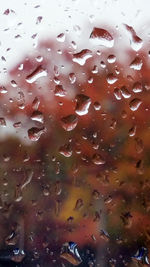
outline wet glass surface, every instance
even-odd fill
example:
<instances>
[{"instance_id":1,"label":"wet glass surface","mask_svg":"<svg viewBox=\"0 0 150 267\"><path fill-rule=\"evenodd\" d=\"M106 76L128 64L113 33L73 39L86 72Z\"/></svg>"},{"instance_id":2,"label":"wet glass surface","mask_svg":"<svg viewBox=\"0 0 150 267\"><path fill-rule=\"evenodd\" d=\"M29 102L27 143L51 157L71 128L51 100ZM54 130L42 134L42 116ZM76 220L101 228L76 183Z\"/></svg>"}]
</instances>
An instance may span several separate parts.
<instances>
[{"instance_id":1,"label":"wet glass surface","mask_svg":"<svg viewBox=\"0 0 150 267\"><path fill-rule=\"evenodd\" d=\"M138 0L130 1L67 0L54 2L46 0L27 1L7 0L1 6L0 16L1 26L0 55L1 59L0 68L0 202L0 266L69 267L73 266L90 267L133 267L150 265L150 183L149 179L150 171L150 62L149 1L142 2Z\"/></svg>"}]
</instances>

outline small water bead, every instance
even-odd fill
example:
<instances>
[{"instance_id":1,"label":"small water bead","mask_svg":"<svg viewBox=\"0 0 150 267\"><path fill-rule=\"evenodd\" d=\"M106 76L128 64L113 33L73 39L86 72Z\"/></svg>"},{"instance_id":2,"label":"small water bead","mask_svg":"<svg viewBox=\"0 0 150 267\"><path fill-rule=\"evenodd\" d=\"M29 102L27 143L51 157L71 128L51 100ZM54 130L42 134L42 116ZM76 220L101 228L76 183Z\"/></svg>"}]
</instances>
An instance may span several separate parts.
<instances>
[{"instance_id":1,"label":"small water bead","mask_svg":"<svg viewBox=\"0 0 150 267\"><path fill-rule=\"evenodd\" d=\"M109 241L110 240L110 236L109 235L105 230L101 229L100 232L100 237L106 241Z\"/></svg>"},{"instance_id":2,"label":"small water bead","mask_svg":"<svg viewBox=\"0 0 150 267\"><path fill-rule=\"evenodd\" d=\"M106 68L106 65L104 61L102 61L101 60L100 65L103 69Z\"/></svg>"},{"instance_id":3,"label":"small water bead","mask_svg":"<svg viewBox=\"0 0 150 267\"><path fill-rule=\"evenodd\" d=\"M16 88L17 86L17 84L15 80L11 80L11 83L12 87Z\"/></svg>"},{"instance_id":4,"label":"small water bead","mask_svg":"<svg viewBox=\"0 0 150 267\"><path fill-rule=\"evenodd\" d=\"M31 116L31 120L36 121L42 123L44 123L44 118L43 113L37 110L35 112L34 110Z\"/></svg>"},{"instance_id":5,"label":"small water bead","mask_svg":"<svg viewBox=\"0 0 150 267\"><path fill-rule=\"evenodd\" d=\"M0 87L0 92L1 94L5 94L9 91L5 88L7 87L1 86Z\"/></svg>"},{"instance_id":6,"label":"small water bead","mask_svg":"<svg viewBox=\"0 0 150 267\"><path fill-rule=\"evenodd\" d=\"M53 79L54 83L58 85L60 84L60 81L58 77L57 79L56 75Z\"/></svg>"},{"instance_id":7,"label":"small water bead","mask_svg":"<svg viewBox=\"0 0 150 267\"><path fill-rule=\"evenodd\" d=\"M121 89L122 96L125 98L130 98L131 96L131 94L125 86L122 86Z\"/></svg>"},{"instance_id":8,"label":"small water bead","mask_svg":"<svg viewBox=\"0 0 150 267\"><path fill-rule=\"evenodd\" d=\"M36 23L37 25L40 24L43 18L42 16L38 16L36 19Z\"/></svg>"},{"instance_id":9,"label":"small water bead","mask_svg":"<svg viewBox=\"0 0 150 267\"><path fill-rule=\"evenodd\" d=\"M98 200L100 197L100 192L99 191L95 189L94 191L93 189L92 195L95 200Z\"/></svg>"},{"instance_id":10,"label":"small water bead","mask_svg":"<svg viewBox=\"0 0 150 267\"><path fill-rule=\"evenodd\" d=\"M37 97L35 97L32 103L32 107L35 111L36 110L39 108L40 102L39 98Z\"/></svg>"},{"instance_id":11,"label":"small water bead","mask_svg":"<svg viewBox=\"0 0 150 267\"><path fill-rule=\"evenodd\" d=\"M132 29L134 28L126 24L124 24L126 28L130 34L131 36L130 43L133 50L138 51L142 48L143 42L143 40L139 37L137 35L134 29Z\"/></svg>"},{"instance_id":12,"label":"small water bead","mask_svg":"<svg viewBox=\"0 0 150 267\"><path fill-rule=\"evenodd\" d=\"M6 127L6 122L5 118L1 117L0 118L0 126Z\"/></svg>"},{"instance_id":13,"label":"small water bead","mask_svg":"<svg viewBox=\"0 0 150 267\"><path fill-rule=\"evenodd\" d=\"M73 41L72 40L71 44L73 48L73 49L77 49L77 44Z\"/></svg>"},{"instance_id":14,"label":"small water bead","mask_svg":"<svg viewBox=\"0 0 150 267\"><path fill-rule=\"evenodd\" d=\"M95 64L91 72L94 74L97 74L98 72L98 66L96 65Z\"/></svg>"},{"instance_id":15,"label":"small water bead","mask_svg":"<svg viewBox=\"0 0 150 267\"><path fill-rule=\"evenodd\" d=\"M96 103L95 101L93 105L95 110L98 111L101 109L101 105L97 100Z\"/></svg>"},{"instance_id":16,"label":"small water bead","mask_svg":"<svg viewBox=\"0 0 150 267\"><path fill-rule=\"evenodd\" d=\"M57 37L58 38L56 38L58 42L64 42L65 40L65 34L64 33L60 33Z\"/></svg>"},{"instance_id":17,"label":"small water bead","mask_svg":"<svg viewBox=\"0 0 150 267\"><path fill-rule=\"evenodd\" d=\"M61 120L61 124L64 130L69 131L70 131L74 130L78 123L78 119L76 115L72 114L70 115L69 115L65 117L64 116Z\"/></svg>"},{"instance_id":18,"label":"small water bead","mask_svg":"<svg viewBox=\"0 0 150 267\"><path fill-rule=\"evenodd\" d=\"M72 150L70 144L66 144L62 146L59 148L59 153L62 155L66 157L71 157L72 155Z\"/></svg>"},{"instance_id":19,"label":"small water bead","mask_svg":"<svg viewBox=\"0 0 150 267\"><path fill-rule=\"evenodd\" d=\"M139 154L143 152L144 146L142 139L138 137L136 137L135 140L135 148L137 153Z\"/></svg>"},{"instance_id":20,"label":"small water bead","mask_svg":"<svg viewBox=\"0 0 150 267\"><path fill-rule=\"evenodd\" d=\"M109 73L106 78L106 79L109 85L110 84L114 84L118 79L113 73Z\"/></svg>"},{"instance_id":21,"label":"small water bead","mask_svg":"<svg viewBox=\"0 0 150 267\"><path fill-rule=\"evenodd\" d=\"M5 239L5 241L6 245L13 246L17 244L18 240L18 238L19 238L17 233L14 231L12 231L11 234L8 235Z\"/></svg>"},{"instance_id":22,"label":"small water bead","mask_svg":"<svg viewBox=\"0 0 150 267\"><path fill-rule=\"evenodd\" d=\"M69 79L72 85L73 84L74 84L76 80L76 75L74 73L70 73L69 75Z\"/></svg>"},{"instance_id":23,"label":"small water bead","mask_svg":"<svg viewBox=\"0 0 150 267\"><path fill-rule=\"evenodd\" d=\"M0 262L12 262L10 261L18 263L22 262L26 255L24 251L24 250L17 248L10 248L6 250L0 250Z\"/></svg>"},{"instance_id":24,"label":"small water bead","mask_svg":"<svg viewBox=\"0 0 150 267\"><path fill-rule=\"evenodd\" d=\"M110 126L110 128L114 130L116 127L117 123L116 119L112 118Z\"/></svg>"},{"instance_id":25,"label":"small water bead","mask_svg":"<svg viewBox=\"0 0 150 267\"><path fill-rule=\"evenodd\" d=\"M114 96L115 96L117 100L121 100L122 96L121 98L121 90L119 88L115 88L114 91Z\"/></svg>"},{"instance_id":26,"label":"small water bead","mask_svg":"<svg viewBox=\"0 0 150 267\"><path fill-rule=\"evenodd\" d=\"M43 57L41 56L37 56L36 59L37 62L42 62L43 61Z\"/></svg>"},{"instance_id":27,"label":"small water bead","mask_svg":"<svg viewBox=\"0 0 150 267\"><path fill-rule=\"evenodd\" d=\"M143 63L142 59L139 57L135 57L135 59L131 62L130 67L131 68L135 70L141 70Z\"/></svg>"},{"instance_id":28,"label":"small water bead","mask_svg":"<svg viewBox=\"0 0 150 267\"><path fill-rule=\"evenodd\" d=\"M41 128L33 127L29 129L28 132L28 136L31 141L38 141L42 134L46 132L46 128L44 127Z\"/></svg>"},{"instance_id":29,"label":"small water bead","mask_svg":"<svg viewBox=\"0 0 150 267\"><path fill-rule=\"evenodd\" d=\"M139 110L138 109L142 103L141 99L137 98L135 98L131 100L129 104L130 109L133 111Z\"/></svg>"},{"instance_id":30,"label":"small water bead","mask_svg":"<svg viewBox=\"0 0 150 267\"><path fill-rule=\"evenodd\" d=\"M8 15L12 13L15 14L15 11L11 9L6 9L3 14L6 15Z\"/></svg>"},{"instance_id":31,"label":"small water bead","mask_svg":"<svg viewBox=\"0 0 150 267\"><path fill-rule=\"evenodd\" d=\"M77 95L75 99L77 103L76 104L75 112L80 116L86 115L88 113L90 105L91 105L91 98L86 95L82 94L78 94L80 95Z\"/></svg>"},{"instance_id":32,"label":"small water bead","mask_svg":"<svg viewBox=\"0 0 150 267\"><path fill-rule=\"evenodd\" d=\"M58 66L54 65L54 69L53 67L54 71L54 75L56 76L59 76L59 70Z\"/></svg>"},{"instance_id":33,"label":"small water bead","mask_svg":"<svg viewBox=\"0 0 150 267\"><path fill-rule=\"evenodd\" d=\"M66 260L70 263L76 266L80 264L82 261L82 260L79 253L77 248L77 244L73 242L67 242L65 243L64 243L61 249L60 256L62 258Z\"/></svg>"},{"instance_id":34,"label":"small water bead","mask_svg":"<svg viewBox=\"0 0 150 267\"><path fill-rule=\"evenodd\" d=\"M148 257L148 249L144 247L140 247L132 258L138 262L141 261L141 262L143 266L148 265L150 265L150 263Z\"/></svg>"},{"instance_id":35,"label":"small water bead","mask_svg":"<svg viewBox=\"0 0 150 267\"><path fill-rule=\"evenodd\" d=\"M73 62L77 63L82 66L85 64L88 59L92 57L92 51L88 49L83 49L83 50L78 53L77 53L73 55L73 60L72 58Z\"/></svg>"},{"instance_id":36,"label":"small water bead","mask_svg":"<svg viewBox=\"0 0 150 267\"><path fill-rule=\"evenodd\" d=\"M124 227L129 229L130 228L131 228L133 221L133 217L130 212L124 212L126 213L122 213L122 215L120 217L122 221L122 222L124 225Z\"/></svg>"},{"instance_id":37,"label":"small water bead","mask_svg":"<svg viewBox=\"0 0 150 267\"><path fill-rule=\"evenodd\" d=\"M118 76L120 74L120 70L117 68L115 68L115 72Z\"/></svg>"},{"instance_id":38,"label":"small water bead","mask_svg":"<svg viewBox=\"0 0 150 267\"><path fill-rule=\"evenodd\" d=\"M29 83L33 83L37 81L37 79L41 78L42 77L46 77L47 75L47 70L42 67L43 66L38 66L33 72L26 77L26 81Z\"/></svg>"},{"instance_id":39,"label":"small water bead","mask_svg":"<svg viewBox=\"0 0 150 267\"><path fill-rule=\"evenodd\" d=\"M93 42L95 45L99 45L104 46L109 48L113 47L114 43L114 40L112 36L107 30L100 28L98 28L94 27L90 35L90 40L93 41Z\"/></svg>"},{"instance_id":40,"label":"small water bead","mask_svg":"<svg viewBox=\"0 0 150 267\"><path fill-rule=\"evenodd\" d=\"M16 128L21 128L22 127L22 123L21 122L17 122L13 124L13 127Z\"/></svg>"},{"instance_id":41,"label":"small water bead","mask_svg":"<svg viewBox=\"0 0 150 267\"><path fill-rule=\"evenodd\" d=\"M67 92L66 91L63 87L62 85L56 85L55 87L55 91L54 92L55 96L63 97L66 96Z\"/></svg>"},{"instance_id":42,"label":"small water bead","mask_svg":"<svg viewBox=\"0 0 150 267\"><path fill-rule=\"evenodd\" d=\"M124 119L127 118L127 113L124 109L121 113L121 117Z\"/></svg>"},{"instance_id":43,"label":"small water bead","mask_svg":"<svg viewBox=\"0 0 150 267\"><path fill-rule=\"evenodd\" d=\"M94 154L92 158L92 162L96 165L101 165L105 164L105 161L101 155L96 153L97 154Z\"/></svg>"},{"instance_id":44,"label":"small water bead","mask_svg":"<svg viewBox=\"0 0 150 267\"><path fill-rule=\"evenodd\" d=\"M77 211L78 211L83 207L84 203L82 199L80 198L81 199L77 199L75 206L74 210L75 209Z\"/></svg>"},{"instance_id":45,"label":"small water bead","mask_svg":"<svg viewBox=\"0 0 150 267\"><path fill-rule=\"evenodd\" d=\"M114 55L109 55L107 59L108 63L112 64L116 62L116 56Z\"/></svg>"},{"instance_id":46,"label":"small water bead","mask_svg":"<svg viewBox=\"0 0 150 267\"><path fill-rule=\"evenodd\" d=\"M88 79L88 83L91 84L93 83L93 77L90 76Z\"/></svg>"},{"instance_id":47,"label":"small water bead","mask_svg":"<svg viewBox=\"0 0 150 267\"><path fill-rule=\"evenodd\" d=\"M130 137L131 137L135 136L137 127L135 126L134 126L130 128L128 133Z\"/></svg>"},{"instance_id":48,"label":"small water bead","mask_svg":"<svg viewBox=\"0 0 150 267\"><path fill-rule=\"evenodd\" d=\"M142 89L142 84L139 82L135 82L133 85L132 89L134 93L138 93L142 92L143 88Z\"/></svg>"}]
</instances>

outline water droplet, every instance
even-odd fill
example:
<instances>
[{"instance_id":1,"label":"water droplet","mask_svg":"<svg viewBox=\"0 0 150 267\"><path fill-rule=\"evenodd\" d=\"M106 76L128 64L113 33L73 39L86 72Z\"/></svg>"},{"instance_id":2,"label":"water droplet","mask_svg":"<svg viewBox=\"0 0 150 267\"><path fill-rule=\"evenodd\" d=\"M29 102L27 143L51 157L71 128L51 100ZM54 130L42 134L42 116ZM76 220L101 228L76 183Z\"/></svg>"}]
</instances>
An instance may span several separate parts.
<instances>
[{"instance_id":1,"label":"water droplet","mask_svg":"<svg viewBox=\"0 0 150 267\"><path fill-rule=\"evenodd\" d=\"M93 77L89 77L88 79L88 83L91 84L93 83Z\"/></svg>"},{"instance_id":2,"label":"water droplet","mask_svg":"<svg viewBox=\"0 0 150 267\"><path fill-rule=\"evenodd\" d=\"M38 16L36 19L36 23L37 25L40 24L43 18L42 16Z\"/></svg>"},{"instance_id":3,"label":"water droplet","mask_svg":"<svg viewBox=\"0 0 150 267\"><path fill-rule=\"evenodd\" d=\"M5 94L9 91L3 86L0 86L0 92L1 94Z\"/></svg>"},{"instance_id":4,"label":"water droplet","mask_svg":"<svg viewBox=\"0 0 150 267\"><path fill-rule=\"evenodd\" d=\"M13 232L5 238L5 241L6 245L12 246L16 245L16 244L18 241L18 234L15 233L15 231L11 231Z\"/></svg>"},{"instance_id":5,"label":"water droplet","mask_svg":"<svg viewBox=\"0 0 150 267\"><path fill-rule=\"evenodd\" d=\"M78 115L82 116L87 114L89 110L89 108L91 104L91 98L86 95L82 94L78 94L80 95L77 95L75 99L77 102L76 106L75 111Z\"/></svg>"},{"instance_id":6,"label":"water droplet","mask_svg":"<svg viewBox=\"0 0 150 267\"><path fill-rule=\"evenodd\" d=\"M69 75L69 79L71 83L71 84L75 83L76 79L76 77L74 73L70 73Z\"/></svg>"},{"instance_id":7,"label":"water droplet","mask_svg":"<svg viewBox=\"0 0 150 267\"><path fill-rule=\"evenodd\" d=\"M124 212L126 213L122 213L122 215L120 217L126 229L127 228L131 228L133 220L132 221L133 217L130 212Z\"/></svg>"},{"instance_id":8,"label":"water droplet","mask_svg":"<svg viewBox=\"0 0 150 267\"><path fill-rule=\"evenodd\" d=\"M21 190L22 190L31 182L33 175L34 174L32 170L27 170L29 171L26 171L24 178L23 180L22 178L21 186Z\"/></svg>"},{"instance_id":9,"label":"water droplet","mask_svg":"<svg viewBox=\"0 0 150 267\"><path fill-rule=\"evenodd\" d=\"M6 262L10 262L12 261L18 263L22 262L22 261L26 255L24 251L23 250L18 248L12 249L11 248L7 250L0 250L0 261Z\"/></svg>"},{"instance_id":10,"label":"water droplet","mask_svg":"<svg viewBox=\"0 0 150 267\"><path fill-rule=\"evenodd\" d=\"M61 120L61 124L64 129L64 130L68 131L72 131L77 126L78 120L77 116L73 114L69 115L65 117L64 116Z\"/></svg>"},{"instance_id":11,"label":"water droplet","mask_svg":"<svg viewBox=\"0 0 150 267\"><path fill-rule=\"evenodd\" d=\"M71 44L74 50L75 49L77 48L77 44L73 41L72 40Z\"/></svg>"},{"instance_id":12,"label":"water droplet","mask_svg":"<svg viewBox=\"0 0 150 267\"><path fill-rule=\"evenodd\" d=\"M29 83L34 83L32 82L38 81L36 80L42 77L46 77L47 75L47 70L42 67L43 66L38 66L31 74L26 77L26 81Z\"/></svg>"},{"instance_id":13,"label":"water droplet","mask_svg":"<svg viewBox=\"0 0 150 267\"><path fill-rule=\"evenodd\" d=\"M75 208L74 209L78 211L82 208L84 204L82 199L81 198L77 200L75 206Z\"/></svg>"},{"instance_id":14,"label":"water droplet","mask_svg":"<svg viewBox=\"0 0 150 267\"><path fill-rule=\"evenodd\" d=\"M117 100L121 100L121 90L119 88L115 88L114 91L114 96L115 96Z\"/></svg>"},{"instance_id":15,"label":"water droplet","mask_svg":"<svg viewBox=\"0 0 150 267\"><path fill-rule=\"evenodd\" d=\"M73 55L73 60L72 58L73 62L75 62L82 66L85 64L88 59L92 57L92 51L88 49L85 49L80 52Z\"/></svg>"},{"instance_id":16,"label":"water droplet","mask_svg":"<svg viewBox=\"0 0 150 267\"><path fill-rule=\"evenodd\" d=\"M55 193L56 195L60 195L62 191L62 187L60 181L56 181L55 186Z\"/></svg>"},{"instance_id":17,"label":"water droplet","mask_svg":"<svg viewBox=\"0 0 150 267\"><path fill-rule=\"evenodd\" d=\"M65 41L65 34L64 33L60 33L57 37L56 39L58 40L56 41L63 42Z\"/></svg>"},{"instance_id":18,"label":"water droplet","mask_svg":"<svg viewBox=\"0 0 150 267\"><path fill-rule=\"evenodd\" d=\"M63 97L66 96L67 92L66 91L63 87L62 85L56 85L55 87L55 91L54 92L55 96Z\"/></svg>"},{"instance_id":19,"label":"water droplet","mask_svg":"<svg viewBox=\"0 0 150 267\"><path fill-rule=\"evenodd\" d=\"M124 119L127 118L127 113L124 109L121 113L121 117Z\"/></svg>"},{"instance_id":20,"label":"water droplet","mask_svg":"<svg viewBox=\"0 0 150 267\"><path fill-rule=\"evenodd\" d=\"M111 73L107 75L107 79L106 77L108 83L110 84L114 84L118 79L113 73Z\"/></svg>"},{"instance_id":21,"label":"water droplet","mask_svg":"<svg viewBox=\"0 0 150 267\"><path fill-rule=\"evenodd\" d=\"M17 85L16 81L12 80L11 79L11 83L12 87L16 88L17 86Z\"/></svg>"},{"instance_id":22,"label":"water droplet","mask_svg":"<svg viewBox=\"0 0 150 267\"><path fill-rule=\"evenodd\" d=\"M98 66L96 65L95 64L91 72L94 74L97 74L98 72Z\"/></svg>"},{"instance_id":23,"label":"water droplet","mask_svg":"<svg viewBox=\"0 0 150 267\"><path fill-rule=\"evenodd\" d=\"M106 65L104 61L101 61L100 64L103 69L106 68Z\"/></svg>"},{"instance_id":24,"label":"water droplet","mask_svg":"<svg viewBox=\"0 0 150 267\"><path fill-rule=\"evenodd\" d=\"M97 154L94 154L92 158L92 162L96 165L101 165L105 164L105 161L101 155L96 153Z\"/></svg>"},{"instance_id":25,"label":"water droplet","mask_svg":"<svg viewBox=\"0 0 150 267\"><path fill-rule=\"evenodd\" d=\"M130 101L129 105L131 110L134 111L136 111L142 103L143 102L139 99L138 98L134 98L134 99Z\"/></svg>"},{"instance_id":26,"label":"water droplet","mask_svg":"<svg viewBox=\"0 0 150 267\"><path fill-rule=\"evenodd\" d=\"M132 62L131 61L130 68L131 68L135 70L141 70L143 63L141 59L142 58L136 57L135 58Z\"/></svg>"},{"instance_id":27,"label":"water droplet","mask_svg":"<svg viewBox=\"0 0 150 267\"><path fill-rule=\"evenodd\" d=\"M80 264L82 261L82 260L79 253L77 248L77 244L73 242L68 242L64 243L61 249L60 257L66 260L70 263L76 266Z\"/></svg>"},{"instance_id":28,"label":"water droplet","mask_svg":"<svg viewBox=\"0 0 150 267\"><path fill-rule=\"evenodd\" d=\"M145 266L146 263L146 265L150 265L150 263L148 257L148 249L144 247L142 247L138 249L136 253L132 258L137 261L141 261L143 263L141 264Z\"/></svg>"},{"instance_id":29,"label":"water droplet","mask_svg":"<svg viewBox=\"0 0 150 267\"><path fill-rule=\"evenodd\" d=\"M106 30L101 28L97 28L95 27L92 31L90 37L90 39L95 43L93 44L100 45L110 48L113 47L114 43L114 40L111 34Z\"/></svg>"},{"instance_id":30,"label":"water droplet","mask_svg":"<svg viewBox=\"0 0 150 267\"><path fill-rule=\"evenodd\" d=\"M35 111L36 110L38 109L40 104L40 99L39 101L38 97L35 97L35 98L32 103L32 107Z\"/></svg>"},{"instance_id":31,"label":"water droplet","mask_svg":"<svg viewBox=\"0 0 150 267\"><path fill-rule=\"evenodd\" d=\"M6 127L6 123L5 118L0 118L0 126Z\"/></svg>"},{"instance_id":32,"label":"water droplet","mask_svg":"<svg viewBox=\"0 0 150 267\"><path fill-rule=\"evenodd\" d=\"M136 128L138 127L134 126L130 128L128 133L130 137L133 137L136 133Z\"/></svg>"},{"instance_id":33,"label":"water droplet","mask_svg":"<svg viewBox=\"0 0 150 267\"><path fill-rule=\"evenodd\" d=\"M66 144L66 145L60 147L59 149L59 153L64 156L67 157L71 157L72 155L72 150L70 144Z\"/></svg>"},{"instance_id":34,"label":"water droplet","mask_svg":"<svg viewBox=\"0 0 150 267\"><path fill-rule=\"evenodd\" d=\"M16 128L21 128L22 127L22 123L21 122L17 122L13 124L13 127Z\"/></svg>"},{"instance_id":35,"label":"water droplet","mask_svg":"<svg viewBox=\"0 0 150 267\"><path fill-rule=\"evenodd\" d=\"M117 125L116 119L112 118L110 126L110 128L114 130L116 127L116 123Z\"/></svg>"},{"instance_id":36,"label":"water droplet","mask_svg":"<svg viewBox=\"0 0 150 267\"><path fill-rule=\"evenodd\" d=\"M33 121L37 121L38 122L43 123L44 121L43 113L37 110L33 112L31 116L31 118Z\"/></svg>"},{"instance_id":37,"label":"water droplet","mask_svg":"<svg viewBox=\"0 0 150 267\"><path fill-rule=\"evenodd\" d=\"M9 15L10 13L14 13L15 15L15 11L11 9L6 9L3 14L5 15Z\"/></svg>"},{"instance_id":38,"label":"water droplet","mask_svg":"<svg viewBox=\"0 0 150 267\"><path fill-rule=\"evenodd\" d=\"M109 55L107 59L108 63L112 64L113 63L116 61L116 56L114 55Z\"/></svg>"},{"instance_id":39,"label":"water droplet","mask_svg":"<svg viewBox=\"0 0 150 267\"><path fill-rule=\"evenodd\" d=\"M134 93L138 93L142 92L142 84L139 82L135 82L132 89Z\"/></svg>"},{"instance_id":40,"label":"water droplet","mask_svg":"<svg viewBox=\"0 0 150 267\"><path fill-rule=\"evenodd\" d=\"M96 190L93 190L92 194L93 198L97 200L98 199L100 198L100 192L95 189Z\"/></svg>"},{"instance_id":41,"label":"water droplet","mask_svg":"<svg viewBox=\"0 0 150 267\"><path fill-rule=\"evenodd\" d=\"M131 36L130 43L133 50L138 51L140 50L143 44L143 42L141 38L137 36L135 30L133 29L134 28L126 24L124 24L126 28L130 34Z\"/></svg>"},{"instance_id":42,"label":"water droplet","mask_svg":"<svg viewBox=\"0 0 150 267\"><path fill-rule=\"evenodd\" d=\"M101 109L101 105L97 100L96 103L95 101L93 105L95 110L97 111Z\"/></svg>"},{"instance_id":43,"label":"water droplet","mask_svg":"<svg viewBox=\"0 0 150 267\"><path fill-rule=\"evenodd\" d=\"M121 92L123 97L126 98L130 98L131 96L130 92L128 90L124 85L122 88L121 86Z\"/></svg>"},{"instance_id":44,"label":"water droplet","mask_svg":"<svg viewBox=\"0 0 150 267\"><path fill-rule=\"evenodd\" d=\"M110 236L109 235L105 230L101 229L100 232L100 237L106 241L109 241L110 240Z\"/></svg>"},{"instance_id":45,"label":"water droplet","mask_svg":"<svg viewBox=\"0 0 150 267\"><path fill-rule=\"evenodd\" d=\"M144 147L142 139L141 139L138 137L136 137L135 140L135 148L137 153L139 154L143 152Z\"/></svg>"},{"instance_id":46,"label":"water droplet","mask_svg":"<svg viewBox=\"0 0 150 267\"><path fill-rule=\"evenodd\" d=\"M38 141L42 134L45 133L46 129L45 127L40 128L34 127L33 127L29 129L28 132L28 136L31 141Z\"/></svg>"}]
</instances>

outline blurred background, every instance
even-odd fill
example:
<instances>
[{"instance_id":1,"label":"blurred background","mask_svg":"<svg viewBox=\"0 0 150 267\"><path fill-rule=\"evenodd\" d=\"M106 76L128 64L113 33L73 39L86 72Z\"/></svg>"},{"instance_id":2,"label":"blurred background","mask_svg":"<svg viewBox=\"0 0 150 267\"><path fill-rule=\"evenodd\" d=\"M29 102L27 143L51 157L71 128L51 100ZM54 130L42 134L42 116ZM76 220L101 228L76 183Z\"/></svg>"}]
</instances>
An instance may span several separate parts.
<instances>
[{"instance_id":1,"label":"blurred background","mask_svg":"<svg viewBox=\"0 0 150 267\"><path fill-rule=\"evenodd\" d=\"M124 267L145 266L149 265L150 230L149 224L150 214L150 184L149 180L150 170L150 145L149 141L150 131L150 62L149 1L142 2L138 0L130 1L66 0L53 2L48 0L28 1L7 0L1 4L0 17L0 75L0 212L0 266L33 266L40 267L53 266L62 267L75 266Z\"/></svg>"}]
</instances>

